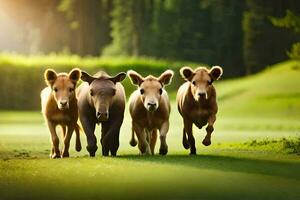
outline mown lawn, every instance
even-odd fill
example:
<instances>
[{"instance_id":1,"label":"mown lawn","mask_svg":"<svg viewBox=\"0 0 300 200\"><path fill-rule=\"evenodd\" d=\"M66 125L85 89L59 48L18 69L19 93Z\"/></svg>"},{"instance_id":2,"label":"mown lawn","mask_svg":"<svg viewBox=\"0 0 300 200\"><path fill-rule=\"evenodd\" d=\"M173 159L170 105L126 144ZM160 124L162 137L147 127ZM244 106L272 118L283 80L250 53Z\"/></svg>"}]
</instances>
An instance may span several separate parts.
<instances>
[{"instance_id":1,"label":"mown lawn","mask_svg":"<svg viewBox=\"0 0 300 200\"><path fill-rule=\"evenodd\" d=\"M79 153L75 152L73 142L71 148L71 158L54 160L49 159L50 140L48 131L39 112L0 112L0 199L130 199L285 199L300 199L300 108L300 78L300 71L295 67L298 63L288 62L249 78L219 82L217 86L219 94L219 104L220 110L213 135L211 147L204 147L201 143L206 131L195 129L198 156L189 156L188 151L183 149L181 143L182 123L173 100L172 104L171 125L167 141L169 145L169 152L167 156L139 156L137 148L130 147L128 143L130 136L130 118L127 112L121 132L120 141L121 143L117 158L101 157L98 150L96 158L89 158L85 148ZM83 133L81 138L84 148L87 144ZM101 135L97 129L97 136Z\"/></svg>"},{"instance_id":2,"label":"mown lawn","mask_svg":"<svg viewBox=\"0 0 300 200\"><path fill-rule=\"evenodd\" d=\"M171 118L172 126L168 138L169 154L163 157L158 155L147 157L139 156L137 148L130 147L128 143L130 135L130 118L126 117L122 128L119 156L115 158L102 158L99 150L96 158L89 158L85 148L80 153L74 152L74 145L72 145L71 158L66 159L52 160L48 158L50 144L47 129L43 123L40 113L17 113L0 113L0 159L0 199L221 199L300 199L300 156L294 153L292 154L279 143L275 143L275 148L270 144L253 146L249 144L252 140L263 141L267 138L278 139L284 137L292 139L298 137L298 127L286 120L273 124L272 119L260 120L255 124L255 119L242 120L233 118L219 119L213 138L213 144L210 148L202 146L201 141L205 133L195 129L195 133L198 150L198 156L189 156L188 151L184 150L181 144L181 121L175 109ZM84 134L82 134L82 144L86 146Z\"/></svg>"}]
</instances>

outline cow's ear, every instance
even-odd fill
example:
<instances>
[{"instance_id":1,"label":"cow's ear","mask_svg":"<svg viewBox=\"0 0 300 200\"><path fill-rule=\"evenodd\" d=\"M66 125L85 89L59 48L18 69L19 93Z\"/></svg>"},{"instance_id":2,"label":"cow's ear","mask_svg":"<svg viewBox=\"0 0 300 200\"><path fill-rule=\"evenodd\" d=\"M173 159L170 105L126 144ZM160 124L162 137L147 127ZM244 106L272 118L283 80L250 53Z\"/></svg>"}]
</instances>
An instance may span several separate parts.
<instances>
[{"instance_id":1,"label":"cow's ear","mask_svg":"<svg viewBox=\"0 0 300 200\"><path fill-rule=\"evenodd\" d=\"M183 66L180 70L180 73L183 78L188 81L191 81L193 78L195 73L194 73L193 69L189 68L191 67L186 66L184 68Z\"/></svg>"},{"instance_id":2,"label":"cow's ear","mask_svg":"<svg viewBox=\"0 0 300 200\"><path fill-rule=\"evenodd\" d=\"M212 79L212 81L218 80L222 75L223 73L223 69L219 66L214 66L210 69L209 74Z\"/></svg>"},{"instance_id":3,"label":"cow's ear","mask_svg":"<svg viewBox=\"0 0 300 200\"><path fill-rule=\"evenodd\" d=\"M172 70L167 70L163 73L162 73L158 79L161 83L163 85L169 85L171 83L173 75L174 74Z\"/></svg>"},{"instance_id":4,"label":"cow's ear","mask_svg":"<svg viewBox=\"0 0 300 200\"><path fill-rule=\"evenodd\" d=\"M81 74L81 80L90 84L97 78L91 76L86 72L82 71Z\"/></svg>"},{"instance_id":5,"label":"cow's ear","mask_svg":"<svg viewBox=\"0 0 300 200\"><path fill-rule=\"evenodd\" d=\"M114 82L115 83L123 81L126 77L126 73L124 72L122 72L120 73L115 76L110 78L110 80Z\"/></svg>"},{"instance_id":6,"label":"cow's ear","mask_svg":"<svg viewBox=\"0 0 300 200\"><path fill-rule=\"evenodd\" d=\"M48 86L52 86L56 80L57 78L57 72L56 74L55 70L51 69L47 69L44 74L44 78L46 83Z\"/></svg>"},{"instance_id":7,"label":"cow's ear","mask_svg":"<svg viewBox=\"0 0 300 200\"><path fill-rule=\"evenodd\" d=\"M137 85L141 85L141 84L144 80L144 79L141 75L136 72L132 70L129 70L127 73L130 78L130 79L132 83L132 84Z\"/></svg>"},{"instance_id":8,"label":"cow's ear","mask_svg":"<svg viewBox=\"0 0 300 200\"><path fill-rule=\"evenodd\" d=\"M69 78L72 82L76 84L79 79L80 79L81 75L81 70L77 68L75 68L71 70L68 76L69 76Z\"/></svg>"}]
</instances>

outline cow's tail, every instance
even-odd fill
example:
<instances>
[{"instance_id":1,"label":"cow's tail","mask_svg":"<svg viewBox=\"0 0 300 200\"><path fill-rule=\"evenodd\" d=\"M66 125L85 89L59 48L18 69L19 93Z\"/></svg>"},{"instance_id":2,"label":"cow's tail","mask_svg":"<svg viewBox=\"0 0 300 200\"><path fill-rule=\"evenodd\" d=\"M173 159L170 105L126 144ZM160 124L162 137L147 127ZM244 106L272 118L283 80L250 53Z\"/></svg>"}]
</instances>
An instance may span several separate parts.
<instances>
[{"instance_id":1,"label":"cow's tail","mask_svg":"<svg viewBox=\"0 0 300 200\"><path fill-rule=\"evenodd\" d=\"M182 143L185 149L189 149L190 147L187 137L187 135L185 130L183 127L183 134Z\"/></svg>"},{"instance_id":2,"label":"cow's tail","mask_svg":"<svg viewBox=\"0 0 300 200\"><path fill-rule=\"evenodd\" d=\"M81 129L79 125L77 124L76 123L75 130L76 136L75 149L77 152L81 151L82 148L80 138L80 131Z\"/></svg>"}]
</instances>

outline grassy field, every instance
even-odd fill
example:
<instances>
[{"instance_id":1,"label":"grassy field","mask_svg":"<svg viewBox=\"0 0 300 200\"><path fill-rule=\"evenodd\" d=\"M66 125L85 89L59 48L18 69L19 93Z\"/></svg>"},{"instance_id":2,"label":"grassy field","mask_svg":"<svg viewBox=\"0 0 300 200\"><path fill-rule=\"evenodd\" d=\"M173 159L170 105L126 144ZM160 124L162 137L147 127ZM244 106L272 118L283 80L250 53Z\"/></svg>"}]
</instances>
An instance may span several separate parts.
<instances>
[{"instance_id":1,"label":"grassy field","mask_svg":"<svg viewBox=\"0 0 300 200\"><path fill-rule=\"evenodd\" d=\"M85 147L80 153L74 152L74 143L72 143L71 158L66 159L52 160L48 158L50 146L49 135L39 112L0 112L0 199L175 199L300 199L300 63L289 61L277 65L261 73L251 77L225 81L220 81L217 85L219 104L220 108L211 147L204 147L201 143L205 130L194 130L198 152L198 156L189 156L188 151L183 149L181 142L182 123L173 100L172 104L171 125L167 141L169 145L169 154L164 157L158 155L146 157L139 156L137 148L130 147L128 143L130 136L130 118L127 112L121 132L120 141L119 156L115 158L102 158L98 150L96 158L89 158ZM83 133L81 137L83 146L87 146ZM174 94L170 95L174 100Z\"/></svg>"}]
</instances>

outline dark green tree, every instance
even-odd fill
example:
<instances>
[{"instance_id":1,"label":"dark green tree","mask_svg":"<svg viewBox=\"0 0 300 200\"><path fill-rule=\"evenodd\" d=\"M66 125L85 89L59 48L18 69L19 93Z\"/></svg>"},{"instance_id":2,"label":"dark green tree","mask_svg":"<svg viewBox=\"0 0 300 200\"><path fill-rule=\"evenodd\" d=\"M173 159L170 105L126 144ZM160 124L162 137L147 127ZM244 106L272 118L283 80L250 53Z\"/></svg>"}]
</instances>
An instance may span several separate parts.
<instances>
[{"instance_id":1,"label":"dark green tree","mask_svg":"<svg viewBox=\"0 0 300 200\"><path fill-rule=\"evenodd\" d=\"M270 16L278 17L284 15L285 11L289 8L293 8L295 10L299 10L299 1L293 0L278 0L274 1L262 0L248 0L247 3L249 10L244 13L243 25L244 35L244 59L246 70L248 74L257 72L267 66L281 61L287 59L286 51L291 45L295 39L295 36L281 29L279 29L273 26L270 19Z\"/></svg>"}]
</instances>

